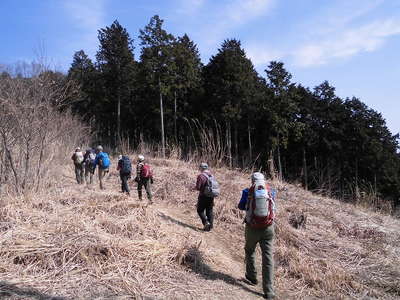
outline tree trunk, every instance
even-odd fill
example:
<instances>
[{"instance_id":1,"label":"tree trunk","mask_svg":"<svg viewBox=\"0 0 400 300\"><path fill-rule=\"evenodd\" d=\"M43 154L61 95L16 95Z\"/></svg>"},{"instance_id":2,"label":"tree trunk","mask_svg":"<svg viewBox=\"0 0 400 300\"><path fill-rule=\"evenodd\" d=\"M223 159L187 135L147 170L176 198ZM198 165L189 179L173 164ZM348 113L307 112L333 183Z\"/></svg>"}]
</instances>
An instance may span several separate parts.
<instances>
[{"instance_id":1,"label":"tree trunk","mask_svg":"<svg viewBox=\"0 0 400 300\"><path fill-rule=\"evenodd\" d=\"M238 139L238 126L237 122L235 122L234 129L234 133L235 149L235 155L234 159L235 167L238 167L239 160L239 156Z\"/></svg>"},{"instance_id":2,"label":"tree trunk","mask_svg":"<svg viewBox=\"0 0 400 300\"><path fill-rule=\"evenodd\" d=\"M160 106L161 124L161 133L162 151L162 157L165 158L165 144L164 127L163 104L162 92L161 87L161 81L159 77L159 82L160 100Z\"/></svg>"},{"instance_id":3,"label":"tree trunk","mask_svg":"<svg viewBox=\"0 0 400 300\"><path fill-rule=\"evenodd\" d=\"M281 182L283 178L282 173L281 154L280 156L280 139L278 134L278 143L277 148L278 162L278 166L279 172L278 177Z\"/></svg>"},{"instance_id":4,"label":"tree trunk","mask_svg":"<svg viewBox=\"0 0 400 300\"><path fill-rule=\"evenodd\" d=\"M176 145L178 145L178 141L177 126L177 98L176 91L174 91L174 131L175 141Z\"/></svg>"},{"instance_id":5,"label":"tree trunk","mask_svg":"<svg viewBox=\"0 0 400 300\"><path fill-rule=\"evenodd\" d=\"M273 151L271 150L269 155L268 164L269 172L272 180L275 180L275 169L274 162Z\"/></svg>"},{"instance_id":6,"label":"tree trunk","mask_svg":"<svg viewBox=\"0 0 400 300\"><path fill-rule=\"evenodd\" d=\"M3 141L4 148L11 168L13 172L15 183L16 192L18 193L19 191L19 179L18 174L15 167L11 152L8 147L7 144L6 137L4 133L2 133Z\"/></svg>"},{"instance_id":7,"label":"tree trunk","mask_svg":"<svg viewBox=\"0 0 400 300\"><path fill-rule=\"evenodd\" d=\"M248 137L249 153L249 160L251 164L252 161L252 145L251 138L250 123L248 119L247 130L248 128Z\"/></svg>"},{"instance_id":8,"label":"tree trunk","mask_svg":"<svg viewBox=\"0 0 400 300\"><path fill-rule=\"evenodd\" d=\"M120 130L120 119L121 107L120 94L118 90L117 112L117 148L121 147L120 146L121 141Z\"/></svg>"},{"instance_id":9,"label":"tree trunk","mask_svg":"<svg viewBox=\"0 0 400 300\"><path fill-rule=\"evenodd\" d=\"M331 197L332 193L332 187L331 176L331 172L330 159L328 159L327 162L327 168L328 184L328 196Z\"/></svg>"},{"instance_id":10,"label":"tree trunk","mask_svg":"<svg viewBox=\"0 0 400 300\"><path fill-rule=\"evenodd\" d=\"M232 148L231 131L231 126L229 121L227 121L226 126L226 138L228 154L229 163L229 167L232 168Z\"/></svg>"},{"instance_id":11,"label":"tree trunk","mask_svg":"<svg viewBox=\"0 0 400 300\"><path fill-rule=\"evenodd\" d=\"M22 189L25 193L28 178L29 174L30 162L30 138L28 138L28 140L26 142L26 151L24 159L25 160L25 164L24 175L22 183Z\"/></svg>"},{"instance_id":12,"label":"tree trunk","mask_svg":"<svg viewBox=\"0 0 400 300\"><path fill-rule=\"evenodd\" d=\"M308 190L308 186L307 169L306 152L306 151L305 147L303 147L303 181L304 187L307 191Z\"/></svg>"},{"instance_id":13,"label":"tree trunk","mask_svg":"<svg viewBox=\"0 0 400 300\"><path fill-rule=\"evenodd\" d=\"M42 167L43 155L44 155L45 145L46 133L45 133L41 140L41 145L39 159L36 172L37 181L36 188L36 192L38 192L40 187L41 181L41 176L40 171Z\"/></svg>"},{"instance_id":14,"label":"tree trunk","mask_svg":"<svg viewBox=\"0 0 400 300\"><path fill-rule=\"evenodd\" d=\"M356 164L355 169L355 191L356 195L355 195L357 200L359 200L360 196L360 194L358 182L358 159L356 159L355 164Z\"/></svg>"}]
</instances>

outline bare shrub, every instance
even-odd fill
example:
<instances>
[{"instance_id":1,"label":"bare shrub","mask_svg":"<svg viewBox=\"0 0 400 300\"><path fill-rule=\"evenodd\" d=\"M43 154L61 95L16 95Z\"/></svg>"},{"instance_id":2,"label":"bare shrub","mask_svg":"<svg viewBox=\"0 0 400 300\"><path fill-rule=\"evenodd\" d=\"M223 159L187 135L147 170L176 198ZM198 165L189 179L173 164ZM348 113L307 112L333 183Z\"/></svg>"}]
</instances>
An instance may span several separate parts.
<instances>
[{"instance_id":1,"label":"bare shrub","mask_svg":"<svg viewBox=\"0 0 400 300\"><path fill-rule=\"evenodd\" d=\"M199 120L191 120L185 119L191 131L193 143L194 144L190 153L186 156L191 158L191 160L195 159L197 161L206 161L215 166L222 166L226 164L228 160L227 153L228 153L226 140L224 138L221 127L215 120L213 125L201 123Z\"/></svg>"},{"instance_id":2,"label":"bare shrub","mask_svg":"<svg viewBox=\"0 0 400 300\"><path fill-rule=\"evenodd\" d=\"M371 227L361 227L356 224L354 224L351 226L346 226L345 224L339 223L335 223L333 226L334 229L337 230L339 236L342 237L350 237L356 239L366 239L379 240L385 237L385 233Z\"/></svg>"},{"instance_id":3,"label":"bare shrub","mask_svg":"<svg viewBox=\"0 0 400 300\"><path fill-rule=\"evenodd\" d=\"M33 190L37 191L42 187L56 182L56 168L49 167L53 165L59 165L70 152L75 145L84 143L86 137L83 133L85 128L80 121L63 108L68 98L74 91L74 86L68 82L63 82L62 75L48 71L44 71L38 74L34 74L30 77L21 77L1 76L0 81L0 141L0 184L3 192L10 192L25 193Z\"/></svg>"},{"instance_id":4,"label":"bare shrub","mask_svg":"<svg viewBox=\"0 0 400 300\"><path fill-rule=\"evenodd\" d=\"M303 212L292 212L289 216L288 223L297 229L302 228L306 228L307 219L307 215Z\"/></svg>"}]
</instances>

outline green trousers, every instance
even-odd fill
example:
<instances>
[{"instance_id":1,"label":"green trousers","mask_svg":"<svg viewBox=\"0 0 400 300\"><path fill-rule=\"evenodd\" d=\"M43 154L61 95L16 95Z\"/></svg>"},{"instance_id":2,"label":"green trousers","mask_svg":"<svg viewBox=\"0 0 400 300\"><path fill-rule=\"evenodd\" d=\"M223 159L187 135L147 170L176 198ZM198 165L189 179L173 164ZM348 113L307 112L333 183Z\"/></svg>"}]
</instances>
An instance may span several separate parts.
<instances>
[{"instance_id":1,"label":"green trousers","mask_svg":"<svg viewBox=\"0 0 400 300\"><path fill-rule=\"evenodd\" d=\"M246 276L253 280L256 280L257 274L255 266L255 248L259 242L261 250L262 258L262 282L264 294L271 299L275 296L273 284L274 272L273 251L274 229L274 225L269 226L266 228L261 229L257 229L253 228L246 224L245 231L245 249L246 271Z\"/></svg>"}]
</instances>

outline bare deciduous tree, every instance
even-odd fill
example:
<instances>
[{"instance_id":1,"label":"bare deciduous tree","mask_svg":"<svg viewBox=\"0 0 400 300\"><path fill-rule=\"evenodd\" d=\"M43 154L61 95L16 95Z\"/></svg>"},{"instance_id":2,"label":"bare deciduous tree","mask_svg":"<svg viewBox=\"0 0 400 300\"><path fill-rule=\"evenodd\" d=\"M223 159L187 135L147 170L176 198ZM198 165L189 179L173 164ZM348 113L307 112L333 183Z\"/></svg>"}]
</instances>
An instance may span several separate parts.
<instances>
[{"instance_id":1,"label":"bare deciduous tree","mask_svg":"<svg viewBox=\"0 0 400 300\"><path fill-rule=\"evenodd\" d=\"M31 76L25 77L27 70L23 72L24 76L0 76L0 187L7 187L9 191L20 193L37 190L55 176L56 170L52 166L60 168L64 159L75 145L83 143L86 138L84 127L80 121L71 115L69 111L64 109L68 97L74 90L72 83L66 82L62 75L57 77L57 73L45 70L38 72L38 66L32 68Z\"/></svg>"}]
</instances>

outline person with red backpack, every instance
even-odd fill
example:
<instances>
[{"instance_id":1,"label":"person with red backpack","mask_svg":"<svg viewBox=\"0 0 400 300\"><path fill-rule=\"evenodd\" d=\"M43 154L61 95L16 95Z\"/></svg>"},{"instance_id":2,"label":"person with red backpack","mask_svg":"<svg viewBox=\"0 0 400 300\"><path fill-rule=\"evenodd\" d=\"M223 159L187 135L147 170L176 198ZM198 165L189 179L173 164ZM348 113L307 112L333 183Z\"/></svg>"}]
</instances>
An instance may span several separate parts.
<instances>
[{"instance_id":1,"label":"person with red backpack","mask_svg":"<svg viewBox=\"0 0 400 300\"><path fill-rule=\"evenodd\" d=\"M252 185L247 189L243 190L242 197L239 203L238 208L246 211L245 224L245 249L246 271L245 276L249 284L254 285L258 285L257 275L255 265L255 247L260 244L262 259L262 282L264 294L264 298L271 299L275 297L273 282L274 274L273 248L274 232L275 202L275 192L267 185L263 174L259 172L254 172L251 177Z\"/></svg>"},{"instance_id":2,"label":"person with red backpack","mask_svg":"<svg viewBox=\"0 0 400 300\"><path fill-rule=\"evenodd\" d=\"M199 191L197 206L197 212L199 216L204 227L203 231L210 231L213 227L213 214L214 198L218 196L220 192L218 183L215 178L211 173L209 169L208 164L203 162L199 167L200 173L197 177L195 189Z\"/></svg>"},{"instance_id":3,"label":"person with red backpack","mask_svg":"<svg viewBox=\"0 0 400 300\"><path fill-rule=\"evenodd\" d=\"M136 169L136 176L135 180L138 184L137 188L138 190L138 197L141 202L142 198L142 189L144 185L147 195L147 197L150 203L152 203L152 200L151 185L154 182L153 175L151 168L149 164L145 162L145 159L143 155L139 155L138 157Z\"/></svg>"}]
</instances>

